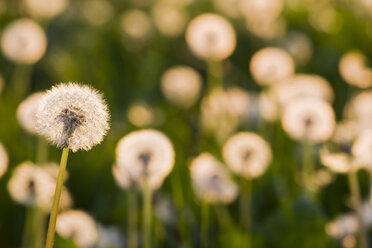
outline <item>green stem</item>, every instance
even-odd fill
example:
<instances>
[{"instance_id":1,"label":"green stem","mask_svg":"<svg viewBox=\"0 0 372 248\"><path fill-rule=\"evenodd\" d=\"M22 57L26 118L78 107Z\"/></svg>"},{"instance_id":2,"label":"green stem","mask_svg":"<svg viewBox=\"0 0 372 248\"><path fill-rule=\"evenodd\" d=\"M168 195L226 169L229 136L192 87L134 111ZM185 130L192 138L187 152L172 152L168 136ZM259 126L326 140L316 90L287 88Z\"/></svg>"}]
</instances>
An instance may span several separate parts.
<instances>
[{"instance_id":1,"label":"green stem","mask_svg":"<svg viewBox=\"0 0 372 248\"><path fill-rule=\"evenodd\" d=\"M138 224L137 226L138 220L138 214L137 210L138 206L137 201L137 195L135 191L130 190L127 192L128 200L128 248L137 248L138 246L138 241L137 234Z\"/></svg>"},{"instance_id":2,"label":"green stem","mask_svg":"<svg viewBox=\"0 0 372 248\"><path fill-rule=\"evenodd\" d=\"M209 204L205 201L202 202L201 211L201 247L204 248L208 248L209 234Z\"/></svg>"},{"instance_id":3,"label":"green stem","mask_svg":"<svg viewBox=\"0 0 372 248\"><path fill-rule=\"evenodd\" d=\"M151 221L152 215L151 211L152 193L149 183L147 179L146 178L144 182L143 193L143 226L144 244L143 248L151 248Z\"/></svg>"},{"instance_id":4,"label":"green stem","mask_svg":"<svg viewBox=\"0 0 372 248\"><path fill-rule=\"evenodd\" d=\"M59 204L62 188L63 187L64 175L66 170L67 162L68 158L69 148L64 148L62 154L60 163L59 170L55 192L53 204L50 217L47 235L46 244L46 248L52 248L54 243L55 231L56 222L57 218Z\"/></svg>"},{"instance_id":5,"label":"green stem","mask_svg":"<svg viewBox=\"0 0 372 248\"><path fill-rule=\"evenodd\" d=\"M359 232L360 246L363 248L367 248L369 247L368 242L368 238L367 233L365 227L363 223L362 210L361 198L356 171L352 170L350 170L349 174L348 172L348 177L351 194L351 198L354 210L356 212L358 221L359 228Z\"/></svg>"},{"instance_id":6,"label":"green stem","mask_svg":"<svg viewBox=\"0 0 372 248\"><path fill-rule=\"evenodd\" d=\"M23 239L22 241L23 247L30 247L33 243L33 237L32 233L33 225L32 227L34 216L34 206L30 206L26 208L26 212L25 219L23 235Z\"/></svg>"},{"instance_id":7,"label":"green stem","mask_svg":"<svg viewBox=\"0 0 372 248\"><path fill-rule=\"evenodd\" d=\"M303 161L302 178L304 185L305 183L305 188L310 191L312 190L313 186L313 181L315 169L315 162L314 158L315 158L314 150L314 146L311 142L307 141L304 141L303 146Z\"/></svg>"},{"instance_id":8,"label":"green stem","mask_svg":"<svg viewBox=\"0 0 372 248\"><path fill-rule=\"evenodd\" d=\"M222 204L216 204L215 207L216 212L221 228L228 226L229 226L232 224L231 217L228 210L226 205Z\"/></svg>"},{"instance_id":9,"label":"green stem","mask_svg":"<svg viewBox=\"0 0 372 248\"><path fill-rule=\"evenodd\" d=\"M250 232L251 226L251 198L252 184L251 180L244 179L242 176L240 179L241 194L240 201L240 219L242 227L248 232Z\"/></svg>"},{"instance_id":10,"label":"green stem","mask_svg":"<svg viewBox=\"0 0 372 248\"><path fill-rule=\"evenodd\" d=\"M223 66L222 61L207 61L208 78L207 79L207 91L210 92L214 89L217 88L222 88L223 86Z\"/></svg>"}]
</instances>

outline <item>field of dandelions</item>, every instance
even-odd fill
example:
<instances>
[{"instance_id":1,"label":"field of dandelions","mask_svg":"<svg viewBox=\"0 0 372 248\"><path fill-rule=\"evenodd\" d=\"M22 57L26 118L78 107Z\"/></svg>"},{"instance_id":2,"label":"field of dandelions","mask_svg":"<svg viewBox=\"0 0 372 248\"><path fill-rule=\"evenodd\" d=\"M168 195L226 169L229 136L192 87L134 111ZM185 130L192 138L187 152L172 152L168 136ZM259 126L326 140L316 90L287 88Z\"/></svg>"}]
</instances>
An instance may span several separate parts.
<instances>
[{"instance_id":1,"label":"field of dandelions","mask_svg":"<svg viewBox=\"0 0 372 248\"><path fill-rule=\"evenodd\" d=\"M372 247L372 3L366 0L26 0L0 0L0 248L47 248L163 248L287 248Z\"/></svg>"}]
</instances>

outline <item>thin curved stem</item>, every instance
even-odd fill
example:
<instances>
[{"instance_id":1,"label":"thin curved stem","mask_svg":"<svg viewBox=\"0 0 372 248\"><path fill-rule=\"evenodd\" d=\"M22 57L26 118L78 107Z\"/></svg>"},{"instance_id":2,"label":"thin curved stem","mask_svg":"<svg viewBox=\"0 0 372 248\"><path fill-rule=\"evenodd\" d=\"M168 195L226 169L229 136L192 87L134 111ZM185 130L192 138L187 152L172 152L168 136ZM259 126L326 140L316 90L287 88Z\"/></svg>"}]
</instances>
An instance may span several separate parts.
<instances>
[{"instance_id":1,"label":"thin curved stem","mask_svg":"<svg viewBox=\"0 0 372 248\"><path fill-rule=\"evenodd\" d=\"M128 190L127 194L128 198L128 248L137 248L138 246L138 239L137 234L138 224L137 226L138 220L138 215L137 210L138 206L137 201L137 195L135 191Z\"/></svg>"},{"instance_id":2,"label":"thin curved stem","mask_svg":"<svg viewBox=\"0 0 372 248\"><path fill-rule=\"evenodd\" d=\"M69 148L64 148L62 153L58 176L55 191L54 199L50 217L47 235L46 244L46 248L52 248L54 243L55 234L55 230L59 205L61 193L63 185L64 177L66 169L67 163L68 158Z\"/></svg>"},{"instance_id":3,"label":"thin curved stem","mask_svg":"<svg viewBox=\"0 0 372 248\"><path fill-rule=\"evenodd\" d=\"M200 236L201 242L201 247L204 248L208 248L209 238L209 204L205 201L202 202L201 211L201 238Z\"/></svg>"}]
</instances>

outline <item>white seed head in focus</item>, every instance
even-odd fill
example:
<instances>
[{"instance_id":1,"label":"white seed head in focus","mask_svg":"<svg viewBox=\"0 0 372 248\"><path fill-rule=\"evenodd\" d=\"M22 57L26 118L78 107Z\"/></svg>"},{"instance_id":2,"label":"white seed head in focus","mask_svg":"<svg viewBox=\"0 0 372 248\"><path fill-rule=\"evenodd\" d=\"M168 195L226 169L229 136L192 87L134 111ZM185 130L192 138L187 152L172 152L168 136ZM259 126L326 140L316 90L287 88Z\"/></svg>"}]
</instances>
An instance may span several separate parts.
<instances>
[{"instance_id":1,"label":"white seed head in focus","mask_svg":"<svg viewBox=\"0 0 372 248\"><path fill-rule=\"evenodd\" d=\"M306 140L314 142L321 142L330 138L333 134L335 126L335 114L333 108L328 102L316 98L308 97L306 98L296 99L287 104L284 110L282 118L282 125L284 129L293 139L302 141Z\"/></svg>"},{"instance_id":2,"label":"white seed head in focus","mask_svg":"<svg viewBox=\"0 0 372 248\"><path fill-rule=\"evenodd\" d=\"M272 154L271 149L267 141L266 141L258 135L253 133L247 132L241 132L234 135L227 140L223 148L223 156L224 160L233 172L245 178L250 179L258 177L262 175L266 170L272 158Z\"/></svg>"},{"instance_id":3,"label":"white seed head in focus","mask_svg":"<svg viewBox=\"0 0 372 248\"><path fill-rule=\"evenodd\" d=\"M231 55L234 51L236 46L236 36L235 31L232 25L226 19L221 16L214 14L202 14L193 19L188 25L186 32L186 41L190 49L194 55L202 59L207 60L212 60L217 61L225 59Z\"/></svg>"},{"instance_id":4,"label":"white seed head in focus","mask_svg":"<svg viewBox=\"0 0 372 248\"><path fill-rule=\"evenodd\" d=\"M39 106L36 114L37 120L37 129L38 133L46 137L46 139L60 148L69 148L74 152L80 149L89 150L94 146L102 142L103 138L109 129L109 116L108 109L100 93L86 85L81 85L73 83L60 84L47 91L45 95L41 98Z\"/></svg>"},{"instance_id":5,"label":"white seed head in focus","mask_svg":"<svg viewBox=\"0 0 372 248\"><path fill-rule=\"evenodd\" d=\"M238 188L235 182L231 179L227 170L223 164L221 163L210 154L208 153L202 153L197 157L193 159L190 166L190 170L192 182L193 187L198 197L208 202L213 203L230 203L235 200L238 194Z\"/></svg>"},{"instance_id":6,"label":"white seed head in focus","mask_svg":"<svg viewBox=\"0 0 372 248\"><path fill-rule=\"evenodd\" d=\"M56 232L61 236L66 239L70 238L80 247L93 247L97 243L98 239L98 232L96 224L93 218L84 211L76 210L68 210L58 215L56 226Z\"/></svg>"},{"instance_id":7,"label":"white seed head in focus","mask_svg":"<svg viewBox=\"0 0 372 248\"><path fill-rule=\"evenodd\" d=\"M0 178L4 175L7 170L8 166L9 159L6 151L4 147L0 141Z\"/></svg>"},{"instance_id":8,"label":"white seed head in focus","mask_svg":"<svg viewBox=\"0 0 372 248\"><path fill-rule=\"evenodd\" d=\"M188 66L174 66L163 73L161 80L161 88L164 95L169 101L181 107L187 108L192 106L197 100L200 95L202 86L202 78L198 72L194 69Z\"/></svg>"},{"instance_id":9,"label":"white seed head in focus","mask_svg":"<svg viewBox=\"0 0 372 248\"><path fill-rule=\"evenodd\" d=\"M162 133L156 130L146 129L148 130L135 131L123 137L118 143L116 149L116 162L118 169L128 173L131 179L135 181L140 186L143 184L144 180L148 180L151 188L155 188L159 187L166 176L170 173L173 168L174 162L174 150L172 145L168 138Z\"/></svg>"},{"instance_id":10,"label":"white seed head in focus","mask_svg":"<svg viewBox=\"0 0 372 248\"><path fill-rule=\"evenodd\" d=\"M255 53L252 57L249 65L252 76L257 83L264 86L276 84L289 78L294 75L295 65L293 60L289 53L279 48L272 47L268 47L262 49Z\"/></svg>"},{"instance_id":11,"label":"white seed head in focus","mask_svg":"<svg viewBox=\"0 0 372 248\"><path fill-rule=\"evenodd\" d=\"M31 14L31 16L38 18L51 18L63 12L66 8L68 4L68 0L23 0L26 8L27 12Z\"/></svg>"},{"instance_id":12,"label":"white seed head in focus","mask_svg":"<svg viewBox=\"0 0 372 248\"><path fill-rule=\"evenodd\" d=\"M4 30L1 39L1 47L3 52L6 57L16 63L25 64L33 64L40 60L45 53L47 45L47 40L46 35L44 31L37 23L30 19L20 19L15 21L14 21L7 25Z\"/></svg>"},{"instance_id":13,"label":"white seed head in focus","mask_svg":"<svg viewBox=\"0 0 372 248\"><path fill-rule=\"evenodd\" d=\"M36 113L41 97L46 93L42 92L36 92L38 93L34 93L21 102L17 109L16 115L19 123L25 130L31 134L37 135L37 129L36 131L37 124Z\"/></svg>"}]
</instances>

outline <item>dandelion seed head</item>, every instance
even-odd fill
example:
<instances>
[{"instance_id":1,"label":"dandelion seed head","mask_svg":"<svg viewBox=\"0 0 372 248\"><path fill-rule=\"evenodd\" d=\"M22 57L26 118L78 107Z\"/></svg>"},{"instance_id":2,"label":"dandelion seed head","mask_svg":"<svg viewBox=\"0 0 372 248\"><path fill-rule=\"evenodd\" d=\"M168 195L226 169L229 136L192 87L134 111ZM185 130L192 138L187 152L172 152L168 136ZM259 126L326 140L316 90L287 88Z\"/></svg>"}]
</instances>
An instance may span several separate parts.
<instances>
[{"instance_id":1,"label":"dandelion seed head","mask_svg":"<svg viewBox=\"0 0 372 248\"><path fill-rule=\"evenodd\" d=\"M213 4L216 10L231 18L237 18L241 16L242 15L241 10L239 7L239 4L241 0L213 0Z\"/></svg>"},{"instance_id":2,"label":"dandelion seed head","mask_svg":"<svg viewBox=\"0 0 372 248\"><path fill-rule=\"evenodd\" d=\"M112 173L115 180L118 186L124 190L125 190L129 189L132 185L132 181L128 172L121 170L115 163L112 167Z\"/></svg>"},{"instance_id":3,"label":"dandelion seed head","mask_svg":"<svg viewBox=\"0 0 372 248\"><path fill-rule=\"evenodd\" d=\"M92 24L97 26L101 26L109 22L113 17L115 12L112 5L111 5L110 1L102 0L89 0L91 1L86 1L83 6L82 13L85 18Z\"/></svg>"},{"instance_id":4,"label":"dandelion seed head","mask_svg":"<svg viewBox=\"0 0 372 248\"><path fill-rule=\"evenodd\" d=\"M282 118L282 125L284 129L293 139L302 141L307 140L313 142L321 142L330 138L333 134L335 126L335 116L333 108L329 103L319 99L310 97L296 99L287 104L284 110Z\"/></svg>"},{"instance_id":5,"label":"dandelion seed head","mask_svg":"<svg viewBox=\"0 0 372 248\"><path fill-rule=\"evenodd\" d=\"M263 19L268 20L266 19L272 20L276 19L280 14L283 8L284 4L282 0L241 0L239 6L241 10L244 14L246 18L248 18L252 20L258 20Z\"/></svg>"},{"instance_id":6,"label":"dandelion seed head","mask_svg":"<svg viewBox=\"0 0 372 248\"><path fill-rule=\"evenodd\" d=\"M194 55L202 59L207 60L212 60L217 61L225 59L231 55L234 51L236 46L236 35L233 27L226 19L221 16L214 14L202 14L193 19L188 25L186 32L186 41L190 49Z\"/></svg>"},{"instance_id":7,"label":"dandelion seed head","mask_svg":"<svg viewBox=\"0 0 372 248\"><path fill-rule=\"evenodd\" d=\"M16 20L7 25L4 30L1 39L1 47L4 54L8 59L16 63L25 64L33 64L40 60L45 53L47 45L47 39L44 30L35 22L30 19L24 19L26 18Z\"/></svg>"},{"instance_id":8,"label":"dandelion seed head","mask_svg":"<svg viewBox=\"0 0 372 248\"><path fill-rule=\"evenodd\" d=\"M359 164L365 166L370 170L372 170L372 153L371 155L372 147L372 130L370 129L365 129L359 133L354 142L351 149L351 152L355 159L357 159L358 163Z\"/></svg>"},{"instance_id":9,"label":"dandelion seed head","mask_svg":"<svg viewBox=\"0 0 372 248\"><path fill-rule=\"evenodd\" d=\"M16 113L17 119L22 128L23 128L29 133L34 135L38 134L37 129L36 130L37 124L36 113L39 103L40 100L45 93L43 92L38 92L32 94L22 101L18 107Z\"/></svg>"},{"instance_id":10,"label":"dandelion seed head","mask_svg":"<svg viewBox=\"0 0 372 248\"><path fill-rule=\"evenodd\" d=\"M38 18L51 18L58 15L64 11L68 5L68 1L66 0L23 0L24 3L27 11L31 16Z\"/></svg>"},{"instance_id":11,"label":"dandelion seed head","mask_svg":"<svg viewBox=\"0 0 372 248\"><path fill-rule=\"evenodd\" d=\"M282 105L286 105L287 103L296 98L311 97L319 98L328 102L333 102L334 98L334 93L333 89L328 81L322 77L314 74L298 74L282 83L275 86L276 93L279 100Z\"/></svg>"},{"instance_id":12,"label":"dandelion seed head","mask_svg":"<svg viewBox=\"0 0 372 248\"><path fill-rule=\"evenodd\" d=\"M344 248L355 248L357 244L357 241L354 235L348 235L342 239L342 244Z\"/></svg>"},{"instance_id":13,"label":"dandelion seed head","mask_svg":"<svg viewBox=\"0 0 372 248\"><path fill-rule=\"evenodd\" d=\"M8 164L9 160L8 155L2 143L0 141L0 178L4 175L7 170L8 166Z\"/></svg>"},{"instance_id":14,"label":"dandelion seed head","mask_svg":"<svg viewBox=\"0 0 372 248\"><path fill-rule=\"evenodd\" d=\"M360 131L358 126L360 125L353 120L344 120L344 121L337 123L335 129L332 139L335 143L341 144L344 143L352 142L359 132Z\"/></svg>"},{"instance_id":15,"label":"dandelion seed head","mask_svg":"<svg viewBox=\"0 0 372 248\"><path fill-rule=\"evenodd\" d=\"M136 9L130 9L132 10L128 10L122 15L121 19L120 24L121 29L125 35L132 39L137 40L146 40L149 36L151 32L151 22L149 17L144 11Z\"/></svg>"},{"instance_id":16,"label":"dandelion seed head","mask_svg":"<svg viewBox=\"0 0 372 248\"><path fill-rule=\"evenodd\" d=\"M237 196L238 192L238 188L236 184L229 176L228 172L223 164L214 158L211 154L207 153L202 153L197 157L193 159L190 166L190 170L192 182L195 191L198 196L202 199L211 203L215 203L219 202L224 203L229 203L235 200Z\"/></svg>"},{"instance_id":17,"label":"dandelion seed head","mask_svg":"<svg viewBox=\"0 0 372 248\"><path fill-rule=\"evenodd\" d=\"M367 66L367 57L360 52L355 51L351 51L343 55L340 60L339 65L339 71L342 77L348 84L364 89L368 88L372 86L372 69Z\"/></svg>"},{"instance_id":18,"label":"dandelion seed head","mask_svg":"<svg viewBox=\"0 0 372 248\"><path fill-rule=\"evenodd\" d=\"M101 143L109 128L109 116L108 109L101 95L95 90L89 86L72 83L56 85L42 97L36 114L37 120L37 129L38 133L46 137L52 143L61 148L69 148L74 152L80 149L89 150L95 145Z\"/></svg>"},{"instance_id":19,"label":"dandelion seed head","mask_svg":"<svg viewBox=\"0 0 372 248\"><path fill-rule=\"evenodd\" d=\"M301 32L295 31L291 31L285 39L283 45L288 52L290 53L294 60L297 65L302 66L306 65L308 63L312 56L313 52L313 45L311 39L305 34Z\"/></svg>"},{"instance_id":20,"label":"dandelion seed head","mask_svg":"<svg viewBox=\"0 0 372 248\"><path fill-rule=\"evenodd\" d=\"M340 239L346 236L351 234L355 234L358 230L358 222L357 217L353 214L346 214L340 216L326 225L326 230L327 234L333 238L338 239Z\"/></svg>"},{"instance_id":21,"label":"dandelion seed head","mask_svg":"<svg viewBox=\"0 0 372 248\"><path fill-rule=\"evenodd\" d=\"M72 239L75 243L81 247L92 247L97 243L98 239L98 232L96 224L93 218L84 211L76 210L68 210L58 215L56 226L56 230L58 234L67 239Z\"/></svg>"},{"instance_id":22,"label":"dandelion seed head","mask_svg":"<svg viewBox=\"0 0 372 248\"><path fill-rule=\"evenodd\" d=\"M152 16L154 20L155 25L160 31L162 33L167 36L171 37L175 37L181 35L184 30L186 25L187 17L185 12L182 7L181 7L176 4L169 4L169 1L164 1L159 1L155 3L152 9Z\"/></svg>"},{"instance_id":23,"label":"dandelion seed head","mask_svg":"<svg viewBox=\"0 0 372 248\"><path fill-rule=\"evenodd\" d=\"M266 40L270 40L282 38L287 31L287 24L285 19L280 17L276 19L251 19L246 17L246 28L254 35L262 39Z\"/></svg>"},{"instance_id":24,"label":"dandelion seed head","mask_svg":"<svg viewBox=\"0 0 372 248\"><path fill-rule=\"evenodd\" d=\"M344 110L345 112L345 118L351 120L353 120L357 122L359 126L359 129L364 129L370 127L372 124L372 90L367 90L369 91L364 91L351 98L347 104L346 105Z\"/></svg>"},{"instance_id":25,"label":"dandelion seed head","mask_svg":"<svg viewBox=\"0 0 372 248\"><path fill-rule=\"evenodd\" d=\"M152 188L160 187L160 186L165 177L170 173L173 168L174 162L174 150L172 145L168 138L162 133L156 130L146 129L148 130L135 131L123 137L118 143L116 150L116 163L120 171L128 173L131 179L141 186L145 180L148 180L149 184Z\"/></svg>"},{"instance_id":26,"label":"dandelion seed head","mask_svg":"<svg viewBox=\"0 0 372 248\"><path fill-rule=\"evenodd\" d=\"M192 68L188 66L174 66L163 73L161 80L161 88L163 93L167 100L181 107L187 108L192 106L197 100L200 95L202 86L202 78L198 72Z\"/></svg>"},{"instance_id":27,"label":"dandelion seed head","mask_svg":"<svg viewBox=\"0 0 372 248\"><path fill-rule=\"evenodd\" d=\"M345 174L351 171L352 170L357 170L361 167L360 166L359 164L354 162L350 156L350 155L343 152L331 152L325 148L323 148L320 153L320 157L321 163L327 167L327 168L336 173Z\"/></svg>"},{"instance_id":28,"label":"dandelion seed head","mask_svg":"<svg viewBox=\"0 0 372 248\"><path fill-rule=\"evenodd\" d=\"M295 67L294 62L291 56L285 51L281 49L273 47L268 47L260 50L253 55L250 62L250 71L254 79L258 84L263 85L273 85L285 80L293 76Z\"/></svg>"},{"instance_id":29,"label":"dandelion seed head","mask_svg":"<svg viewBox=\"0 0 372 248\"><path fill-rule=\"evenodd\" d=\"M262 91L259 96L258 103L259 113L263 119L269 122L273 122L278 120L280 117L281 110L277 96L273 89L267 89L269 90Z\"/></svg>"},{"instance_id":30,"label":"dandelion seed head","mask_svg":"<svg viewBox=\"0 0 372 248\"><path fill-rule=\"evenodd\" d=\"M241 132L234 135L227 140L223 147L223 156L224 160L233 172L248 179L256 178L262 175L266 170L272 158L272 154L271 149L267 141L266 141L258 135L253 133L247 132Z\"/></svg>"}]
</instances>

